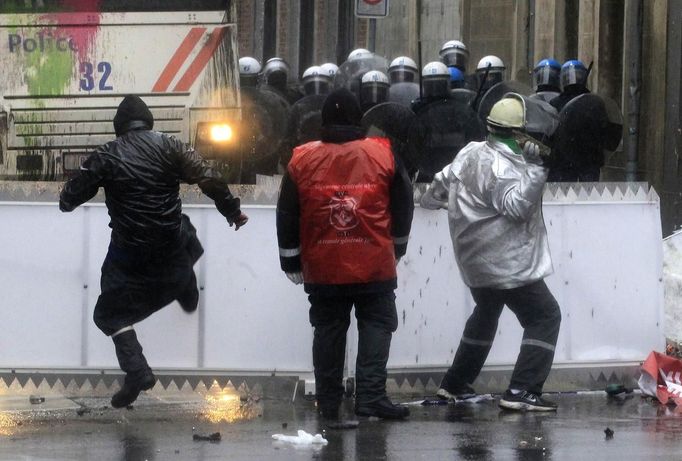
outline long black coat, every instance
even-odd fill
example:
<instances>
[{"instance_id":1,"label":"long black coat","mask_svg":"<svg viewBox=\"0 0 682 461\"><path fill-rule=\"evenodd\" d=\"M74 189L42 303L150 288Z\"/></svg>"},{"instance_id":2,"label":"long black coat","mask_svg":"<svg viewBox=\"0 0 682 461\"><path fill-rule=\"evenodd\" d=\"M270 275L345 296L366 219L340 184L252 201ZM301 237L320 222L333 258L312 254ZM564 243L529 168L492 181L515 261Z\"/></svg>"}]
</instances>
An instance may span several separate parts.
<instances>
[{"instance_id":1,"label":"long black coat","mask_svg":"<svg viewBox=\"0 0 682 461\"><path fill-rule=\"evenodd\" d=\"M102 146L85 161L78 176L66 182L60 196L60 210L70 211L95 196L99 188L103 186L106 196L106 203L111 220L112 240L119 247L149 250L164 247L176 241L179 237L181 219L181 202L179 196L179 186L181 181L191 184L198 184L202 191L215 201L216 208L231 222L240 215L240 201L231 194L227 185L217 173L191 148L175 138L158 132L143 129L130 131Z\"/></svg>"},{"instance_id":2,"label":"long black coat","mask_svg":"<svg viewBox=\"0 0 682 461\"><path fill-rule=\"evenodd\" d=\"M176 299L180 300L184 310L191 311L197 308L198 294L193 266L203 252L194 228L182 211L179 189L180 181L198 185L204 193L213 199L218 210L232 223L240 214L240 200L232 196L226 183L201 158L195 151L173 137L149 130L149 124L133 121L126 124L119 138L102 146L85 161L78 176L66 182L60 197L60 210L71 211L94 196L100 187L104 187L112 232L109 251L102 267L101 290L94 313L95 324L106 334L110 335L124 327L137 323Z\"/></svg>"}]
</instances>

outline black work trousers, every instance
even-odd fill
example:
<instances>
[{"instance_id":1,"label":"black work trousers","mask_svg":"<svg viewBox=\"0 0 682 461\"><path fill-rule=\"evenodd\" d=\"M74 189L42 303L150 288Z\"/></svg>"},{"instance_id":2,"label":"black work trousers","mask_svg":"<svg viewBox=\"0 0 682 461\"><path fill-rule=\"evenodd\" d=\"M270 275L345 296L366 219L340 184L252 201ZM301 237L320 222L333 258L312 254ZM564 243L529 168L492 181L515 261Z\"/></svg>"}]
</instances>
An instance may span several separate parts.
<instances>
[{"instance_id":1,"label":"black work trousers","mask_svg":"<svg viewBox=\"0 0 682 461\"><path fill-rule=\"evenodd\" d=\"M551 369L561 320L561 314L558 304L542 279L527 285L511 289L470 288L476 305L466 324L461 341L452 364L441 382L441 387L454 392L466 385L471 385L480 372L491 348L497 329L499 317L505 304L515 314L524 330L521 347L510 382L509 388L541 394L544 383Z\"/></svg>"},{"instance_id":2,"label":"black work trousers","mask_svg":"<svg viewBox=\"0 0 682 461\"><path fill-rule=\"evenodd\" d=\"M343 296L326 296L319 294L311 294L309 298L311 305L309 313L310 322L314 328L313 351L313 359L318 405L322 408L338 407L343 397L343 375L346 347L346 336L350 323L350 312L354 305L359 335L358 352L356 364L356 404L374 402L386 395L387 364L392 334L397 329L398 321L393 290L388 292L360 294Z\"/></svg>"}]
</instances>

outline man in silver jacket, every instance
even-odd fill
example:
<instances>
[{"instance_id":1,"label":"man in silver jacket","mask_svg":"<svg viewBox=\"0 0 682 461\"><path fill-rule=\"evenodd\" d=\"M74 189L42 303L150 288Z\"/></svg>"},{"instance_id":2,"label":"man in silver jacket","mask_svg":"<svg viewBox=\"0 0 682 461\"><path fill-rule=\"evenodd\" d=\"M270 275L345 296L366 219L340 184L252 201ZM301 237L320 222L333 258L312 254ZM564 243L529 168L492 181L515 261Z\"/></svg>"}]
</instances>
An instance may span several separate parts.
<instances>
[{"instance_id":1,"label":"man in silver jacket","mask_svg":"<svg viewBox=\"0 0 682 461\"><path fill-rule=\"evenodd\" d=\"M561 318L558 304L543 281L553 270L542 212L542 195L548 172L540 152L540 143L532 142L525 133L525 105L522 96L509 94L493 106L487 121L488 136L485 142L471 142L460 151L453 162L436 175L433 182L421 200L421 206L430 209L447 208L451 233L456 259L464 282L469 286L476 305L466 324L454 361L441 382L438 397L449 400L463 399L476 395L471 385L478 375L487 357L497 330L498 319L505 304L513 311L524 329L520 352L508 387L498 404L503 408L513 410L554 411L557 405L541 397L543 385L551 369Z\"/></svg>"}]
</instances>

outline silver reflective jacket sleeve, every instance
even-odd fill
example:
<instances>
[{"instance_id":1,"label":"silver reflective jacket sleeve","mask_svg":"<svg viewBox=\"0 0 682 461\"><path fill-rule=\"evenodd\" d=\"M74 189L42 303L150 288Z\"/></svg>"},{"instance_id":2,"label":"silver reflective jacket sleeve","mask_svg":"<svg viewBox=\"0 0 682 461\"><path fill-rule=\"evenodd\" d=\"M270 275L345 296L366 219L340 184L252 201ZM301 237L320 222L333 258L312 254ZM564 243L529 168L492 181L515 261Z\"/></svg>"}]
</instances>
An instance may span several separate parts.
<instances>
[{"instance_id":1,"label":"silver reflective jacket sleeve","mask_svg":"<svg viewBox=\"0 0 682 461\"><path fill-rule=\"evenodd\" d=\"M436 174L431 184L421 198L420 203L421 207L428 209L434 210L442 208L448 209L448 201L450 182L449 175L450 165L447 165L444 170Z\"/></svg>"},{"instance_id":2,"label":"silver reflective jacket sleeve","mask_svg":"<svg viewBox=\"0 0 682 461\"><path fill-rule=\"evenodd\" d=\"M543 192L548 173L548 169L542 167L534 164L526 164L525 172L524 170L520 177L513 175L505 175L504 173L497 177L497 182L492 193L492 203L496 210L501 214L517 221L525 221L529 220L540 205Z\"/></svg>"}]
</instances>

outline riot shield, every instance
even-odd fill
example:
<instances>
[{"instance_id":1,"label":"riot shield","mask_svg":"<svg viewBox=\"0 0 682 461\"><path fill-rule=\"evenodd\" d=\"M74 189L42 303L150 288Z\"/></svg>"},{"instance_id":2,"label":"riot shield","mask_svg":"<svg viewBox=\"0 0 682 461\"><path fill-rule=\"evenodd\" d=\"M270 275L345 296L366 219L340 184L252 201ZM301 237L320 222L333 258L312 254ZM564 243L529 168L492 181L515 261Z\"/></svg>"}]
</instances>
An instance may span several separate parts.
<instances>
[{"instance_id":1,"label":"riot shield","mask_svg":"<svg viewBox=\"0 0 682 461\"><path fill-rule=\"evenodd\" d=\"M554 134L559 125L559 117L556 109L547 102L537 98L522 96L524 100L525 110L525 131L532 137L547 146L551 147Z\"/></svg>"},{"instance_id":2,"label":"riot shield","mask_svg":"<svg viewBox=\"0 0 682 461\"><path fill-rule=\"evenodd\" d=\"M344 88L348 89L356 95L360 100L360 89L362 76L368 71L375 70L388 74L388 69L389 63L384 57L371 53L367 57L363 57L346 61L340 65L334 79L334 88Z\"/></svg>"},{"instance_id":3,"label":"riot shield","mask_svg":"<svg viewBox=\"0 0 682 461\"><path fill-rule=\"evenodd\" d=\"M614 151L618 146L622 138L623 121L621 112L615 102L596 94L588 93L579 96L568 102L559 114L559 124L555 136L555 153L558 164L563 165L568 165L576 170L578 177L583 169L602 166L604 162L604 150Z\"/></svg>"},{"instance_id":4,"label":"riot shield","mask_svg":"<svg viewBox=\"0 0 682 461\"><path fill-rule=\"evenodd\" d=\"M408 171L416 171L418 164L418 160L417 156L419 152L408 148L408 133L410 128L414 122L416 117L410 108L394 102L386 102L373 107L365 113L362 119L362 125L367 131L367 136L375 136L386 137L390 139L394 153L400 156L404 163Z\"/></svg>"},{"instance_id":5,"label":"riot shield","mask_svg":"<svg viewBox=\"0 0 682 461\"><path fill-rule=\"evenodd\" d=\"M421 178L428 181L435 174L451 162L462 147L472 141L485 139L485 127L480 122L476 114L467 103L453 99L434 101L421 109L409 131L408 138L408 146L413 152L409 155L417 160Z\"/></svg>"},{"instance_id":6,"label":"riot shield","mask_svg":"<svg viewBox=\"0 0 682 461\"><path fill-rule=\"evenodd\" d=\"M502 99L504 95L511 92L526 96L532 94L531 88L527 85L523 83L514 81L503 81L496 84L487 91L480 99L476 108L480 120L485 123L490 111L495 103Z\"/></svg>"},{"instance_id":7,"label":"riot shield","mask_svg":"<svg viewBox=\"0 0 682 461\"><path fill-rule=\"evenodd\" d=\"M311 95L303 98L295 103L291 108L289 115L289 131L287 143L289 147L294 147L315 140L321 139L322 118L321 115L323 105L327 95ZM282 157L282 164L286 165L290 159L291 151L284 151Z\"/></svg>"},{"instance_id":8,"label":"riot shield","mask_svg":"<svg viewBox=\"0 0 682 461\"><path fill-rule=\"evenodd\" d=\"M451 98L468 104L472 104L475 98L476 94L474 91L464 88L456 88L451 90Z\"/></svg>"},{"instance_id":9,"label":"riot shield","mask_svg":"<svg viewBox=\"0 0 682 461\"><path fill-rule=\"evenodd\" d=\"M401 82L390 85L388 100L390 102L396 103L409 108L412 102L420 97L420 88L418 83L412 82Z\"/></svg>"},{"instance_id":10,"label":"riot shield","mask_svg":"<svg viewBox=\"0 0 682 461\"><path fill-rule=\"evenodd\" d=\"M538 99L547 102L548 104L551 100L560 95L560 93L559 92L549 91L541 91L530 95L529 97L532 99Z\"/></svg>"},{"instance_id":11,"label":"riot shield","mask_svg":"<svg viewBox=\"0 0 682 461\"><path fill-rule=\"evenodd\" d=\"M289 104L279 92L265 88L258 89L242 89L242 127L239 158L232 161L230 179L235 181L248 182L255 179L255 174L274 174L288 133L288 126ZM232 172L236 172L234 178Z\"/></svg>"}]
</instances>

